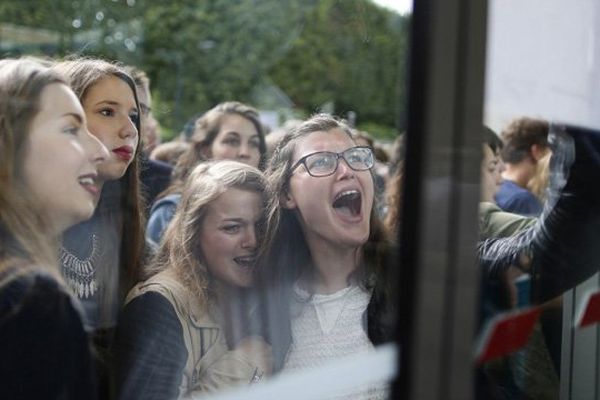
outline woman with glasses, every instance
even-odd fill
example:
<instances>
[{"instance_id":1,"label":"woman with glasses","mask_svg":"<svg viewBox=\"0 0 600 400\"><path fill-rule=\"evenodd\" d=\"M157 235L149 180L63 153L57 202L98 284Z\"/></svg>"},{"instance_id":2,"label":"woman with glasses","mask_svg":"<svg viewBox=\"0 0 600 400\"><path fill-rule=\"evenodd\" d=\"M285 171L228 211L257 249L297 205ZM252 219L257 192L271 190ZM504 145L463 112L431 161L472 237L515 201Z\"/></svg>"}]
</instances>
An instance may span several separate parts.
<instances>
[{"instance_id":1,"label":"woman with glasses","mask_svg":"<svg viewBox=\"0 0 600 400\"><path fill-rule=\"evenodd\" d=\"M274 192L268 208L268 242L260 280L265 286L268 299L264 306L269 338L273 347L274 370L296 370L324 364L330 360L348 355L371 350L373 346L391 338L389 289L384 274L384 266L390 247L382 227L373 210L374 188L372 171L374 160L371 148L356 146L349 127L328 115L321 114L308 119L284 137L275 150L266 173L271 188ZM385 396L384 387L370 387L355 393L344 393L355 398L379 398Z\"/></svg>"}]
</instances>

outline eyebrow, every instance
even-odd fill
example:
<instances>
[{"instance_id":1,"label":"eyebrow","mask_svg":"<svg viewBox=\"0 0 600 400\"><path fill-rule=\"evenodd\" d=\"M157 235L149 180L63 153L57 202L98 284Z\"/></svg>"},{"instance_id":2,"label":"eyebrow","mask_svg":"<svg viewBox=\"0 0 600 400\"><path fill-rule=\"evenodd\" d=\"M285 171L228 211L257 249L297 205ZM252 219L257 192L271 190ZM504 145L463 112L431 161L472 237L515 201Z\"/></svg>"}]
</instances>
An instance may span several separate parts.
<instances>
[{"instance_id":1,"label":"eyebrow","mask_svg":"<svg viewBox=\"0 0 600 400\"><path fill-rule=\"evenodd\" d=\"M114 100L103 100L98 102L93 106L95 107L104 104L115 106L123 106L122 103L119 102ZM135 105L131 108L134 109L137 111L137 105Z\"/></svg>"},{"instance_id":2,"label":"eyebrow","mask_svg":"<svg viewBox=\"0 0 600 400\"><path fill-rule=\"evenodd\" d=\"M244 223L246 220L244 218L238 217L232 217L230 218L225 218L221 221L224 222L233 222Z\"/></svg>"},{"instance_id":3,"label":"eyebrow","mask_svg":"<svg viewBox=\"0 0 600 400\"><path fill-rule=\"evenodd\" d=\"M83 119L81 115L74 113L66 113L60 116L63 117L72 117L78 121L79 123L83 123Z\"/></svg>"}]
</instances>

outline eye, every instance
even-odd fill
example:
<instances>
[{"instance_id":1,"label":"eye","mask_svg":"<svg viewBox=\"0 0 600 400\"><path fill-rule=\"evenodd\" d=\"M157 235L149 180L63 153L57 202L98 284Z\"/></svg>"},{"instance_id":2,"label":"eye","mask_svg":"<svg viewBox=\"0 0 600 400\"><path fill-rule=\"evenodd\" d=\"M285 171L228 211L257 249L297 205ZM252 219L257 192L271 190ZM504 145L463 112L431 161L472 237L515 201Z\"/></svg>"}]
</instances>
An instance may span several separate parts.
<instances>
[{"instance_id":1,"label":"eye","mask_svg":"<svg viewBox=\"0 0 600 400\"><path fill-rule=\"evenodd\" d=\"M113 109L111 108L103 108L99 110L99 112L100 114L106 117L109 117L114 116L115 113Z\"/></svg>"},{"instance_id":2,"label":"eye","mask_svg":"<svg viewBox=\"0 0 600 400\"><path fill-rule=\"evenodd\" d=\"M231 136L230 137L226 137L222 142L223 143L230 146L238 146L240 145L240 141L239 138Z\"/></svg>"},{"instance_id":3,"label":"eye","mask_svg":"<svg viewBox=\"0 0 600 400\"><path fill-rule=\"evenodd\" d=\"M139 124L139 120L140 120L139 116L136 111L135 113L131 113L129 116L130 120L137 126Z\"/></svg>"},{"instance_id":4,"label":"eye","mask_svg":"<svg viewBox=\"0 0 600 400\"><path fill-rule=\"evenodd\" d=\"M238 233L241 228L240 225L236 224L231 224L233 225L226 225L222 227L221 226L221 230L225 232L225 233L232 234Z\"/></svg>"},{"instance_id":5,"label":"eye","mask_svg":"<svg viewBox=\"0 0 600 400\"><path fill-rule=\"evenodd\" d=\"M322 153L320 154L315 154L311 156L306 159L306 163L309 170L329 170L333 165L335 161L331 154L327 153Z\"/></svg>"},{"instance_id":6,"label":"eye","mask_svg":"<svg viewBox=\"0 0 600 400\"><path fill-rule=\"evenodd\" d=\"M79 133L80 127L76 126L69 126L63 129L64 134L65 133L73 135L77 135Z\"/></svg>"},{"instance_id":7,"label":"eye","mask_svg":"<svg viewBox=\"0 0 600 400\"><path fill-rule=\"evenodd\" d=\"M254 139L249 141L249 146L253 148L257 148L257 150L260 146L260 143L258 139Z\"/></svg>"}]
</instances>

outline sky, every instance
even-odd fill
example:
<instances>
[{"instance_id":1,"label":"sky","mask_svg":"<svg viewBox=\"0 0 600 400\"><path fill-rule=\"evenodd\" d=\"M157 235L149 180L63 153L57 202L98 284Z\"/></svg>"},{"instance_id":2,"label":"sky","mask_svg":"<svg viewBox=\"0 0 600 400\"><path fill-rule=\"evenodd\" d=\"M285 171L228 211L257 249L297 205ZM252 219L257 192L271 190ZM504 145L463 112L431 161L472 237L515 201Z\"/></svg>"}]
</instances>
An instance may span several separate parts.
<instances>
[{"instance_id":1,"label":"sky","mask_svg":"<svg viewBox=\"0 0 600 400\"><path fill-rule=\"evenodd\" d=\"M377 4L383 6L396 11L402 14L408 13L412 11L413 0L371 0Z\"/></svg>"}]
</instances>

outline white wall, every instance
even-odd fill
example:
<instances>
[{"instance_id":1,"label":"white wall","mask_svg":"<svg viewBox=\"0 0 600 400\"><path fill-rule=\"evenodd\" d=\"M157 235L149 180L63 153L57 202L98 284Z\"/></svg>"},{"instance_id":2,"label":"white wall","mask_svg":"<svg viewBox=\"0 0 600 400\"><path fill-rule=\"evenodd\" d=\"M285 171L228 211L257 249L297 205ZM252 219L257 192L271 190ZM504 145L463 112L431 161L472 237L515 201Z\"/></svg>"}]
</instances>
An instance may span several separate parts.
<instances>
[{"instance_id":1,"label":"white wall","mask_svg":"<svg viewBox=\"0 0 600 400\"><path fill-rule=\"evenodd\" d=\"M500 131L512 118L525 115L591 127L600 128L600 1L594 0L490 0L488 14L488 36L484 119L495 131Z\"/></svg>"}]
</instances>

